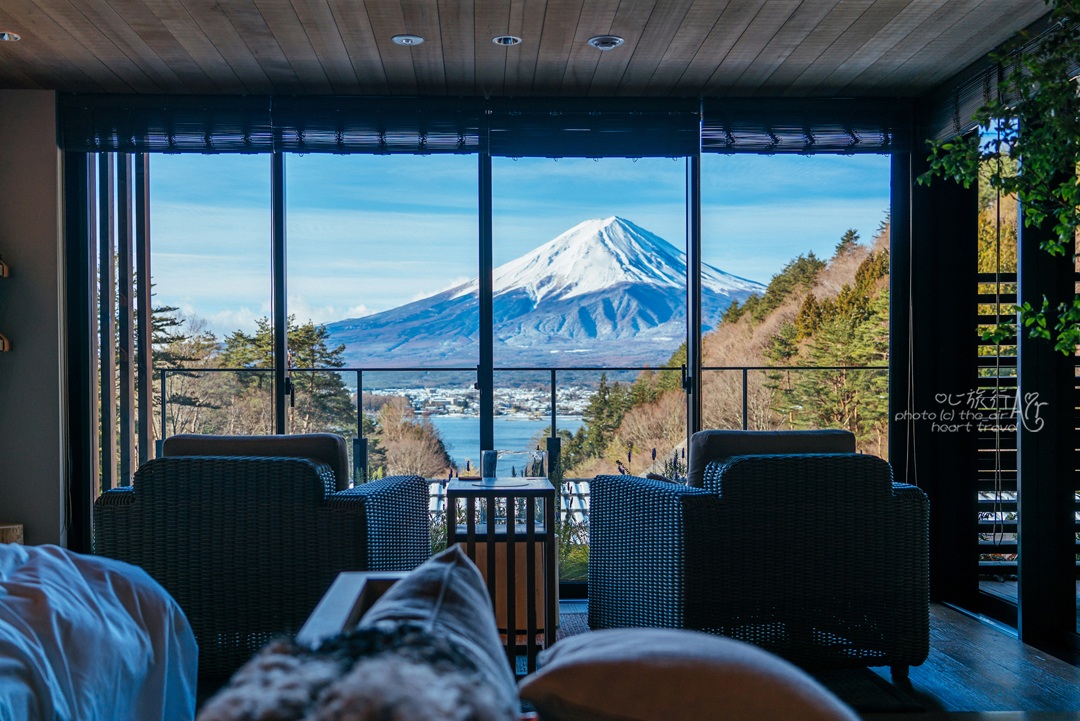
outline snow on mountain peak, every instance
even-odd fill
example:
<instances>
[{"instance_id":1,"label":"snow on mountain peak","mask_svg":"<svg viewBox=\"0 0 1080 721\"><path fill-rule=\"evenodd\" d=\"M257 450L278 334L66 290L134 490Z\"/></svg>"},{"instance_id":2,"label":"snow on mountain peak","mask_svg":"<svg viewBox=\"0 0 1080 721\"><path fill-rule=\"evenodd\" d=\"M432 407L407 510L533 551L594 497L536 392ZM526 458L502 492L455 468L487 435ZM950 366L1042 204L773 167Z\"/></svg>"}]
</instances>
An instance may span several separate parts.
<instances>
[{"instance_id":1,"label":"snow on mountain peak","mask_svg":"<svg viewBox=\"0 0 1080 721\"><path fill-rule=\"evenodd\" d=\"M685 288L686 255L660 237L623 218L611 216L606 218L586 220L523 256L494 269L494 292L496 296L515 291L524 291L534 303L547 298L569 299L623 284L647 285L665 288ZM733 276L703 264L703 284L716 292L753 291L761 287L756 283ZM476 292L477 280L459 288L454 297Z\"/></svg>"},{"instance_id":2,"label":"snow on mountain peak","mask_svg":"<svg viewBox=\"0 0 1080 721\"><path fill-rule=\"evenodd\" d=\"M523 256L493 269L495 301L491 328L499 364L535 366L538 353L580 353L591 362L645 363L655 365L667 359L685 335L687 322L686 255L660 237L621 217L585 220ZM479 317L477 278L467 283L382 313L328 325L334 343L346 343L349 360L402 367L443 363L460 352L475 358ZM732 300L744 301L752 292L762 293L765 287L703 264L702 328L714 327Z\"/></svg>"}]
</instances>

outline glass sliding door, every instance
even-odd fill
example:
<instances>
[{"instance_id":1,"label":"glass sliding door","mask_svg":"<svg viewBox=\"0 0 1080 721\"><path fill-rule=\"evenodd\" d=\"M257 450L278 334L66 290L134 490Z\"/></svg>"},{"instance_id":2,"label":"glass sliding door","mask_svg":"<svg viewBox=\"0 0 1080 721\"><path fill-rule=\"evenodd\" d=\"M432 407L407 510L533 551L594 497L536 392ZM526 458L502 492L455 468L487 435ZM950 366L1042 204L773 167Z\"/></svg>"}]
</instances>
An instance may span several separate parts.
<instances>
[{"instance_id":1,"label":"glass sliding door","mask_svg":"<svg viewBox=\"0 0 1080 721\"><path fill-rule=\"evenodd\" d=\"M660 471L669 455L683 452L686 436L686 398L681 386L687 328L686 291L686 161L682 158L603 159L495 158L493 162L493 317L496 415L494 423L496 449L544 448L553 423L561 444L562 505L566 524L561 573L564 579L584 579L587 570L587 479L600 473Z\"/></svg>"},{"instance_id":2,"label":"glass sliding door","mask_svg":"<svg viewBox=\"0 0 1080 721\"><path fill-rule=\"evenodd\" d=\"M331 432L366 440L367 459L358 477L375 478L390 474L417 473L429 478L445 477L453 470L476 464L479 458L479 411L477 390L478 334L477 272L478 198L475 156L289 154L286 161L287 248L290 373L295 391L289 408L289 432Z\"/></svg>"},{"instance_id":3,"label":"glass sliding door","mask_svg":"<svg viewBox=\"0 0 1080 721\"><path fill-rule=\"evenodd\" d=\"M494 270L494 364L499 373L497 387L505 420L496 423L496 447L519 438L512 423L521 418L535 416L550 425L551 373L515 369L569 369L557 373L556 388L582 385L595 393L601 389L601 377L574 368L598 369L603 375L604 399L594 402L592 430L584 417L555 422L567 442L581 425L585 435L601 433L605 442L588 442L589 456L565 473L587 475L616 471L616 461L624 458L627 449L650 453L654 445L662 455L685 439L685 426L673 437L619 433L623 415L659 411L654 405L671 384L661 380L673 375L638 369L680 366L686 335L686 211L684 158L596 159L496 158L493 162ZM671 410L685 419L685 398Z\"/></svg>"},{"instance_id":4,"label":"glass sliding door","mask_svg":"<svg viewBox=\"0 0 1080 721\"><path fill-rule=\"evenodd\" d=\"M238 155L154 154L151 159L150 186L151 262L153 285L155 396L156 424L167 436L183 433L234 435L274 433L273 373L274 361L270 336L272 281L271 261L270 164L268 155ZM161 372L166 372L162 399Z\"/></svg>"},{"instance_id":5,"label":"glass sliding door","mask_svg":"<svg viewBox=\"0 0 1080 721\"><path fill-rule=\"evenodd\" d=\"M888 331L890 160L885 156L704 155L702 160L703 354L703 427L754 430L840 428L854 432L860 451L888 458Z\"/></svg>"}]
</instances>

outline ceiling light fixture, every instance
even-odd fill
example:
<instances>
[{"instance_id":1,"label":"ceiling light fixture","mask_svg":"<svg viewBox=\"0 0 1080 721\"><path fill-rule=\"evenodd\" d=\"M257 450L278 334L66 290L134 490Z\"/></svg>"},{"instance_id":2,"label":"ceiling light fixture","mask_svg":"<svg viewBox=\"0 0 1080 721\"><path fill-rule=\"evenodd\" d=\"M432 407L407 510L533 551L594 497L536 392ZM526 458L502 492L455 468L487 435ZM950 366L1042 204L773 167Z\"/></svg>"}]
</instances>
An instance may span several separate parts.
<instances>
[{"instance_id":1,"label":"ceiling light fixture","mask_svg":"<svg viewBox=\"0 0 1080 721\"><path fill-rule=\"evenodd\" d=\"M392 42L399 45L406 46L413 46L421 44L425 41L421 36L405 34L407 35L399 35L392 37Z\"/></svg>"},{"instance_id":2,"label":"ceiling light fixture","mask_svg":"<svg viewBox=\"0 0 1080 721\"><path fill-rule=\"evenodd\" d=\"M502 46L511 46L519 44L523 41L520 37L510 35L496 36L491 40L494 44Z\"/></svg>"},{"instance_id":3,"label":"ceiling light fixture","mask_svg":"<svg viewBox=\"0 0 1080 721\"><path fill-rule=\"evenodd\" d=\"M588 44L602 51L605 51L613 49L624 43L624 39L617 36L605 35L594 37L588 40Z\"/></svg>"},{"instance_id":4,"label":"ceiling light fixture","mask_svg":"<svg viewBox=\"0 0 1080 721\"><path fill-rule=\"evenodd\" d=\"M21 36L15 33L11 32L4 31L0 31L0 41L16 42L20 40Z\"/></svg>"}]
</instances>

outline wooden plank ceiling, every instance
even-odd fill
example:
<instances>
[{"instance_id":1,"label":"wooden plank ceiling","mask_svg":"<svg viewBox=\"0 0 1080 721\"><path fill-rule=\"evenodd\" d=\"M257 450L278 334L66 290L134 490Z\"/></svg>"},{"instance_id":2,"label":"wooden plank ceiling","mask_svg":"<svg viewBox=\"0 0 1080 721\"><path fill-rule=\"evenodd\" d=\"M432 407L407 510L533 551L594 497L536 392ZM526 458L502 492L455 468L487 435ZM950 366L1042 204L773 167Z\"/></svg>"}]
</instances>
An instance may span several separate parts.
<instances>
[{"instance_id":1,"label":"wooden plank ceiling","mask_svg":"<svg viewBox=\"0 0 1080 721\"><path fill-rule=\"evenodd\" d=\"M52 88L71 92L160 93L523 96L903 96L917 94L947 78L1047 12L1042 0L480 0L0 0L0 30L20 34L20 42L0 42L0 88ZM590 36L621 35L626 43L604 53L586 44ZM394 45L390 37L405 33L423 36L425 43L412 47ZM513 48L496 46L491 38L505 34L519 35L524 41Z\"/></svg>"}]
</instances>

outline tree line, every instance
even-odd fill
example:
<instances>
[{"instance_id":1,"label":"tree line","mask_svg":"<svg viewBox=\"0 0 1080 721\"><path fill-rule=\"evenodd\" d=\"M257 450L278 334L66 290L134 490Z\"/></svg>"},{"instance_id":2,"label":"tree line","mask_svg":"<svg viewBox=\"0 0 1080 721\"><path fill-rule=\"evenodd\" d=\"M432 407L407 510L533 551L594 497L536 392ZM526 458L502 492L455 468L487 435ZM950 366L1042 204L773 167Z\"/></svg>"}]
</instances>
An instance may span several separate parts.
<instances>
[{"instance_id":1,"label":"tree line","mask_svg":"<svg viewBox=\"0 0 1080 721\"><path fill-rule=\"evenodd\" d=\"M154 368L167 370L165 434L189 433L220 435L265 435L274 433L273 327L268 317L259 319L252 334L237 329L220 340L198 319L184 319L174 306L155 307L152 320ZM291 433L330 432L351 438L357 434L356 398L342 373L331 370L344 367L344 344L332 346L326 327L309 321L300 324L290 315L287 333L288 357L293 390L287 406L287 424ZM406 398L364 395L363 434L368 440L368 477L417 473L426 477L444 476L452 464L438 430L425 418L418 418ZM155 383L154 396L156 427L160 427L161 385ZM314 371L295 370L306 368L330 369Z\"/></svg>"}]
</instances>

